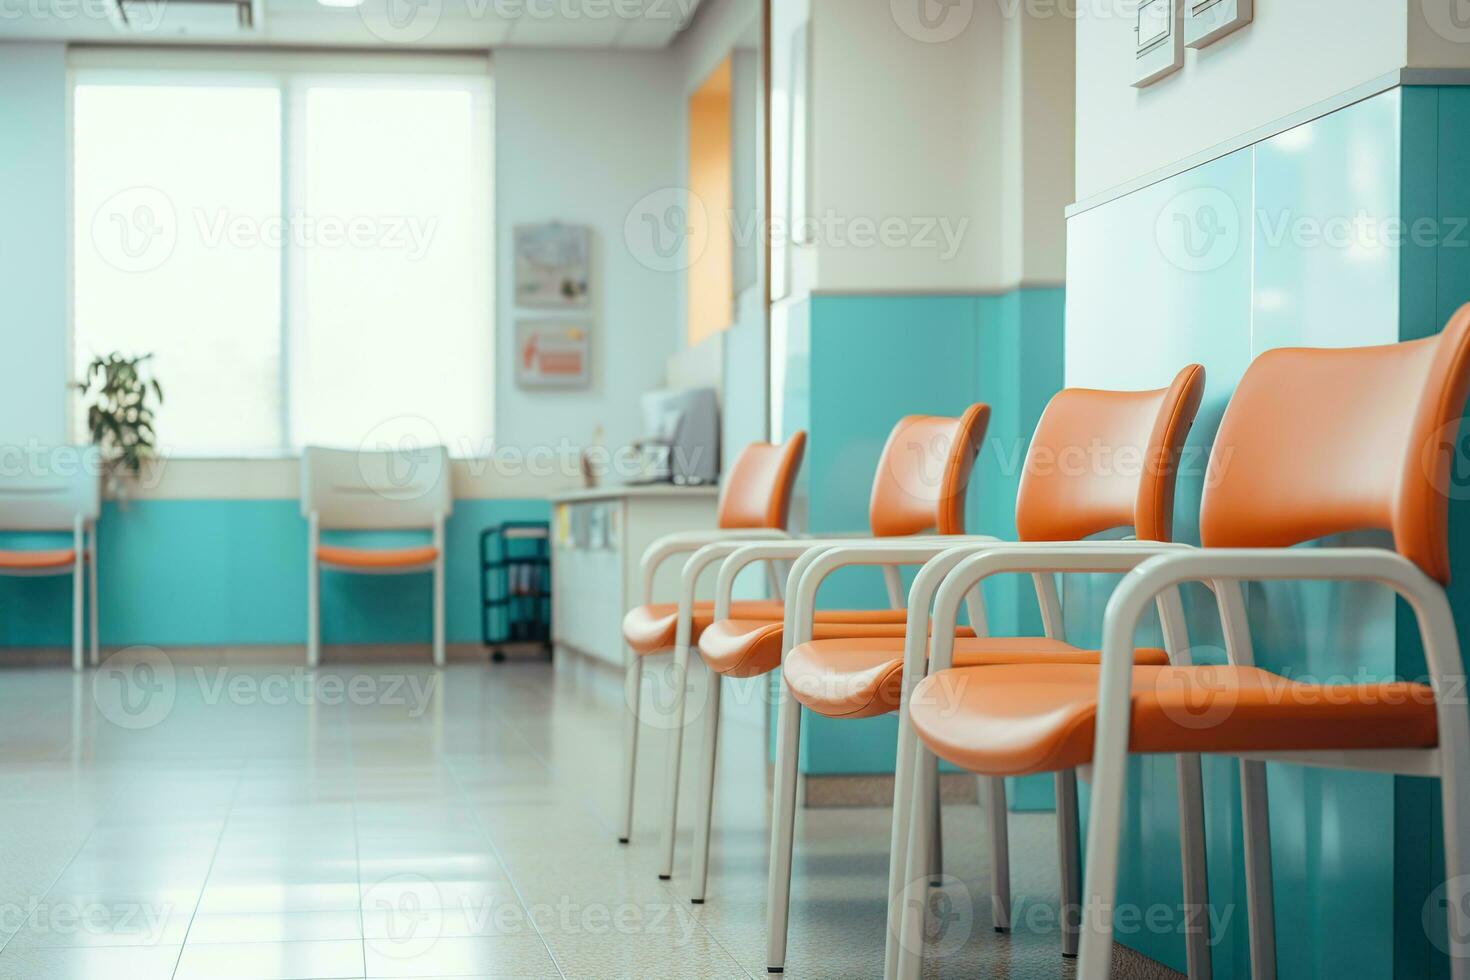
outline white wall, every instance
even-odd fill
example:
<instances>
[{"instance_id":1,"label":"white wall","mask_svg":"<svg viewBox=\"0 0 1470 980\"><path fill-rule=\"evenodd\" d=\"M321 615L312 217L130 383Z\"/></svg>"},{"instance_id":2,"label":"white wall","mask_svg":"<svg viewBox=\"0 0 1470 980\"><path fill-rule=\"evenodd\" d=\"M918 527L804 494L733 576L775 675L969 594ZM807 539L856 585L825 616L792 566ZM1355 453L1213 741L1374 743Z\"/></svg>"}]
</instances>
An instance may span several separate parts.
<instances>
[{"instance_id":1,"label":"white wall","mask_svg":"<svg viewBox=\"0 0 1470 980\"><path fill-rule=\"evenodd\" d=\"M68 123L65 46L51 43L0 43L0 305L0 360L8 366L4 385L0 385L0 445L50 444L67 442L67 382L70 378L69 347L66 328L69 299L69 250L71 214L68 172Z\"/></svg>"},{"instance_id":2,"label":"white wall","mask_svg":"<svg viewBox=\"0 0 1470 980\"><path fill-rule=\"evenodd\" d=\"M497 443L522 447L590 442L596 424L604 426L608 447L623 446L643 433L638 395L663 384L666 360L678 345L684 316L676 273L649 269L628 246L623 229L629 213L644 195L683 184L677 147L685 105L676 62L668 53L636 54L605 52L503 49L495 54L497 255L501 287L498 291ZM590 224L594 230L594 281L593 386L585 392L527 392L515 387L513 357L515 312L511 284L513 226L552 220Z\"/></svg>"},{"instance_id":3,"label":"white wall","mask_svg":"<svg viewBox=\"0 0 1470 980\"><path fill-rule=\"evenodd\" d=\"M1186 50L1184 69L1140 91L1129 85L1133 69L1133 24L1123 3L1080 3L1076 30L1076 177L1079 200L1153 171L1407 64L1408 7L1418 8L1422 0L1260 0L1253 23L1200 51ZM1456 0L1428 0L1452 7Z\"/></svg>"},{"instance_id":4,"label":"white wall","mask_svg":"<svg viewBox=\"0 0 1470 980\"><path fill-rule=\"evenodd\" d=\"M821 223L833 218L832 231L818 232L816 287L825 290L974 291L1005 287L999 228L1002 219L1002 12L998 3L975 3L968 24L954 37L942 40L918 39L901 28L889 0L812 0L812 177L810 214ZM906 222L917 242L896 247L862 244L853 233L857 222ZM960 234L958 250L918 245L926 220L942 220Z\"/></svg>"}]
</instances>

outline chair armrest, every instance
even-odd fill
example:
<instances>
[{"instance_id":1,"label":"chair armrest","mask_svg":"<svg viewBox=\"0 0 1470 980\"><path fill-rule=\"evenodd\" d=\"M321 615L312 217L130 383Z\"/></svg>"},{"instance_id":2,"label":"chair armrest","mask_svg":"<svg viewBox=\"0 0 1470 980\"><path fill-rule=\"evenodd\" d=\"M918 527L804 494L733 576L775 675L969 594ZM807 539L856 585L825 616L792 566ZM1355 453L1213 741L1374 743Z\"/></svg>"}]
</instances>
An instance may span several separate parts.
<instances>
[{"instance_id":1,"label":"chair armrest","mask_svg":"<svg viewBox=\"0 0 1470 980\"><path fill-rule=\"evenodd\" d=\"M640 574L643 585L642 594L644 603L652 603L654 579L664 561L679 554L689 554L697 551L705 545L717 542L741 542L789 538L788 532L777 529L709 529L693 531L678 532L661 537L652 542L644 552L640 561Z\"/></svg>"}]
</instances>

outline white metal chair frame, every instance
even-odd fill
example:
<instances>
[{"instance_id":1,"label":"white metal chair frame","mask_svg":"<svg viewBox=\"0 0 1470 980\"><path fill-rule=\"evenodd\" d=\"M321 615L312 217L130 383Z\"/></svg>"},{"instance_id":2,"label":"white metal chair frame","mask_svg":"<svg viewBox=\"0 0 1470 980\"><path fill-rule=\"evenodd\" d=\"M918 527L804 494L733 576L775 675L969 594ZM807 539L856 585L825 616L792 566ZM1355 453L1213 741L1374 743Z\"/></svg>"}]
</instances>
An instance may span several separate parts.
<instances>
[{"instance_id":1,"label":"white metal chair frame","mask_svg":"<svg viewBox=\"0 0 1470 980\"><path fill-rule=\"evenodd\" d=\"M0 481L0 515L7 521L6 530L36 531L71 531L73 559L69 564L41 568L0 568L0 574L9 577L45 577L72 576L72 668L80 672L87 663L97 666L99 658L96 522L100 514L100 477L95 469L83 463L73 477L30 477ZM87 635L87 653L84 659L84 631ZM95 450L84 450L83 455L91 453L95 459Z\"/></svg>"},{"instance_id":2,"label":"white metal chair frame","mask_svg":"<svg viewBox=\"0 0 1470 980\"><path fill-rule=\"evenodd\" d=\"M1031 573L1047 638L1065 640L1059 598L1051 572L1066 570L1069 554L1083 554L1089 562L1128 567L1156 554L1184 547L1176 544L1125 540L1066 542L992 542L912 548L905 550L834 546L793 575L791 613L797 620L782 654L810 638L815 597L823 579L841 567L872 564L923 564L909 591L900 712L900 739L895 772L895 807L890 868L890 896L900 895L904 881L929 879L939 847L933 836L939 832L938 820L925 820L925 863L908 865L910 814L937 808L937 760L930 757L921 771L913 769L914 737L906 722L907 702L922 674L932 602L941 583L962 559L981 552L1011 555L1015 570ZM778 731L777 800L773 805L772 856L769 885L768 968L779 969L784 965L789 901L791 844L794 832L794 801L782 794L793 785L800 720L799 702L783 689ZM1057 773L1060 855L1063 889L1063 955L1077 954L1078 854L1075 773ZM986 801L993 866L992 906L998 931L1010 928L1010 906L1007 820L1004 779L981 779L982 798ZM1203 868L1202 809L1197 805L1198 765L1186 759L1181 762L1181 821L1188 854L1198 855L1198 865L1187 859L1185 866ZM978 578L953 594L962 595L978 636L987 636ZM907 809L916 770L927 776L918 810ZM936 622L952 649L958 608L947 626ZM899 904L890 902L890 932L897 931ZM1202 872L1186 885L1199 891L1201 911L1204 881ZM891 978L895 971L894 950L890 949L885 973Z\"/></svg>"},{"instance_id":3,"label":"white metal chair frame","mask_svg":"<svg viewBox=\"0 0 1470 980\"><path fill-rule=\"evenodd\" d=\"M446 663L445 611L445 522L452 508L451 479L447 449L441 445L412 451L434 453L438 461L436 485L425 490L422 496L431 496L429 521L421 525L410 516L406 522L395 517L381 520L375 518L336 520L328 530L429 530L435 555L432 561L408 565L370 566L329 562L320 558L322 519L312 475L313 460L336 456L385 460L398 454L393 451L352 451L307 447L302 455L302 507L308 522L307 560L308 564L308 617L307 662L311 668L320 664L320 579L322 570L361 575L385 575L432 574L432 658L435 666L442 667ZM406 509L394 497L401 488L390 488L380 493L373 507L394 515L409 510L425 510L421 505ZM329 487L325 495L350 493L360 500L364 490L374 493L375 489L364 471L361 487ZM350 503L345 509L361 518L367 509Z\"/></svg>"}]
</instances>

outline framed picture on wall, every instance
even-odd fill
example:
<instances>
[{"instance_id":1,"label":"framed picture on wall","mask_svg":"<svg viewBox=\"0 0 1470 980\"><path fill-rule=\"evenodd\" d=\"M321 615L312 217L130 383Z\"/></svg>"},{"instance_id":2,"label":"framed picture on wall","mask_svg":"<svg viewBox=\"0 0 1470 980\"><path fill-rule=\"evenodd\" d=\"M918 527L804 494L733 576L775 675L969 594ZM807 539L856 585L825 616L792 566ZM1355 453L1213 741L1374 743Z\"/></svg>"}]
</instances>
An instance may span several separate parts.
<instances>
[{"instance_id":1,"label":"framed picture on wall","mask_svg":"<svg viewBox=\"0 0 1470 980\"><path fill-rule=\"evenodd\" d=\"M525 319L516 323L515 375L519 387L527 389L556 389L585 388L591 384L590 329L587 323L545 319Z\"/></svg>"},{"instance_id":2,"label":"framed picture on wall","mask_svg":"<svg viewBox=\"0 0 1470 980\"><path fill-rule=\"evenodd\" d=\"M591 257L591 228L584 225L568 225L554 223L516 226L513 233L515 302L517 306L537 308L584 308L588 307Z\"/></svg>"}]
</instances>

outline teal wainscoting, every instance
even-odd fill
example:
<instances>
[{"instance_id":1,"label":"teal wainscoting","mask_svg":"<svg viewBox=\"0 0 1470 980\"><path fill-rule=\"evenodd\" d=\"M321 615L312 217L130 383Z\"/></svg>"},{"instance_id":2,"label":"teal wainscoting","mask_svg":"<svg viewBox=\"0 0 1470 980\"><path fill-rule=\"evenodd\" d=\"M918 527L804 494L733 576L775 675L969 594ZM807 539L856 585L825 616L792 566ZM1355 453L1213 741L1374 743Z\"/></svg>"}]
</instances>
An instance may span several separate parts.
<instances>
[{"instance_id":1,"label":"teal wainscoting","mask_svg":"<svg viewBox=\"0 0 1470 980\"><path fill-rule=\"evenodd\" d=\"M912 414L957 415L976 400L989 403L993 412L967 504L967 524L972 531L1014 537L1014 499L1027 440L1049 396L1061 387L1064 296L1060 288L1019 290L999 295L815 295L806 303L791 304L774 326L785 331L784 435L804 426L811 432L804 470L809 529L814 533L865 531L872 478L888 433L901 417ZM836 721L807 714L803 723L801 770L809 774L891 773L896 747L896 718ZM999 581L986 588L992 629L997 633L1040 633L1034 599L1014 581ZM819 605L828 608L881 608L887 601L878 572L855 568L832 577L819 595ZM1017 786L1019 806L1050 806L1049 782Z\"/></svg>"},{"instance_id":2,"label":"teal wainscoting","mask_svg":"<svg viewBox=\"0 0 1470 980\"><path fill-rule=\"evenodd\" d=\"M1148 386L1162 384L1185 362L1198 361L1207 369L1207 392L1183 465L1176 507L1176 534L1198 542L1198 504L1208 473L1203 462L1230 394L1252 357L1283 345L1341 346L1395 342L1436 333L1452 310L1470 297L1470 239L1462 220L1470 211L1470 178L1462 164L1470 127L1470 93L1463 89L1408 88L1385 93L1079 215L1069 221L1066 381L1069 385ZM1268 766L1280 976L1433 977L1446 968L1421 922L1424 903L1438 879L1437 787L1424 780L1275 765ZM1248 597L1258 663L1285 674L1328 681L1420 676L1424 664L1410 618L1387 592L1371 587L1313 583L1251 586ZM1172 759L1154 757L1132 760L1120 901L1143 909L1180 904L1178 824ZM1249 976L1237 770L1229 759L1204 760L1216 976ZM1095 641L1112 578L1074 576L1063 585L1070 637ZM1196 659L1224 660L1213 603L1203 591L1185 594ZM1119 940L1182 971L1184 943L1176 928L1122 932ZM1455 506L1456 566L1470 556L1470 527ZM1391 544L1386 535L1364 532L1330 543ZM1470 628L1470 600L1461 581L1456 600L1463 629ZM1443 234L1439 239L1406 236L1416 224Z\"/></svg>"},{"instance_id":3,"label":"teal wainscoting","mask_svg":"<svg viewBox=\"0 0 1470 980\"><path fill-rule=\"evenodd\" d=\"M304 643L306 630L306 525L296 500L144 500L131 502L124 510L108 502L99 523L100 634L103 645L231 645ZM323 642L328 643L427 643L431 628L430 576L367 576L323 573ZM482 528L508 520L548 520L550 506L540 499L459 500L446 527L447 638L451 642L479 642L479 534ZM70 579L0 579L0 647L65 645L70 643ZM424 541L422 534L352 532L327 535L332 542L388 545ZM18 547L41 545L43 538L8 535L4 541Z\"/></svg>"}]
</instances>

